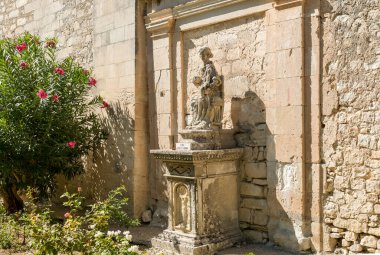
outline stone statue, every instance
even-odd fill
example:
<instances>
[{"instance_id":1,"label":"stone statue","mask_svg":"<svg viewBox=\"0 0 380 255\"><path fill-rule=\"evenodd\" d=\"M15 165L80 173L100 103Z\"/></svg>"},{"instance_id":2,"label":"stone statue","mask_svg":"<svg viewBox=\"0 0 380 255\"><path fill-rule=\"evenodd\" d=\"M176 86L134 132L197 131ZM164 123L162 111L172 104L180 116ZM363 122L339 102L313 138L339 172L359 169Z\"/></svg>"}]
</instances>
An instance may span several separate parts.
<instances>
[{"instance_id":1,"label":"stone statue","mask_svg":"<svg viewBox=\"0 0 380 255\"><path fill-rule=\"evenodd\" d=\"M198 95L192 97L190 102L191 110L191 123L187 127L187 129L200 130L210 130L219 129L221 126L221 122L223 115L223 107L224 103L222 97L222 81L220 77L217 73L214 65L210 59L213 55L209 47L204 47L199 50L200 56L204 64L200 70L199 76L195 76L192 82L198 89Z\"/></svg>"},{"instance_id":2,"label":"stone statue","mask_svg":"<svg viewBox=\"0 0 380 255\"><path fill-rule=\"evenodd\" d=\"M190 218L189 209L190 209L189 202L189 196L187 188L183 185L179 185L176 190L177 194L176 208L176 212L175 219L176 225L175 227L185 232L190 231L190 221L189 216Z\"/></svg>"}]
</instances>

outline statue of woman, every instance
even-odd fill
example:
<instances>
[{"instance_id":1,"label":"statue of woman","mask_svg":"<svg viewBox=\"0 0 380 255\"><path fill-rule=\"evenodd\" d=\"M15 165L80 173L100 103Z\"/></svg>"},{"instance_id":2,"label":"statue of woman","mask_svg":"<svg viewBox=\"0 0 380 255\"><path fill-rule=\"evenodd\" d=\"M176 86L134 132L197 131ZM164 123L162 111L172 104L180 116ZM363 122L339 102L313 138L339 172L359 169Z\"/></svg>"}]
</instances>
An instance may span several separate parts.
<instances>
[{"instance_id":1,"label":"statue of woman","mask_svg":"<svg viewBox=\"0 0 380 255\"><path fill-rule=\"evenodd\" d=\"M209 130L221 127L223 102L221 88L222 83L220 77L217 73L215 67L210 59L213 55L209 47L202 47L199 52L201 58L204 64L200 71L200 75L193 78L193 83L199 90L199 94L191 99L190 105L191 107L191 122L187 129L205 130Z\"/></svg>"}]
</instances>

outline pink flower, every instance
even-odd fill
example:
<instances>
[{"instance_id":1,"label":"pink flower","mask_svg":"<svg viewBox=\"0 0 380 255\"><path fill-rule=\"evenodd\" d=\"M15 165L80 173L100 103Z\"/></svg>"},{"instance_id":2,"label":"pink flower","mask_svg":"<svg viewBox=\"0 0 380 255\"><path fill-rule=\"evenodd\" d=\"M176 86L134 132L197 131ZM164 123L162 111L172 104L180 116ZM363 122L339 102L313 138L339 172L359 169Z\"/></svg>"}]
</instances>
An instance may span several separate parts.
<instances>
[{"instance_id":1,"label":"pink flower","mask_svg":"<svg viewBox=\"0 0 380 255\"><path fill-rule=\"evenodd\" d=\"M25 68L27 68L29 66L26 62L22 61L20 63L20 67Z\"/></svg>"},{"instance_id":2,"label":"pink flower","mask_svg":"<svg viewBox=\"0 0 380 255\"><path fill-rule=\"evenodd\" d=\"M20 53L22 53L27 47L26 43L24 42L21 44L16 46L17 51Z\"/></svg>"},{"instance_id":3,"label":"pink flower","mask_svg":"<svg viewBox=\"0 0 380 255\"><path fill-rule=\"evenodd\" d=\"M64 72L63 68L59 67L60 68L57 68L53 71L56 73L60 75L64 75L65 74L65 70Z\"/></svg>"},{"instance_id":4,"label":"pink flower","mask_svg":"<svg viewBox=\"0 0 380 255\"><path fill-rule=\"evenodd\" d=\"M58 102L59 100L59 95L53 95L51 98L53 102Z\"/></svg>"},{"instance_id":5,"label":"pink flower","mask_svg":"<svg viewBox=\"0 0 380 255\"><path fill-rule=\"evenodd\" d=\"M48 96L48 94L42 89L41 88L37 94L37 96L41 99L46 99Z\"/></svg>"},{"instance_id":6,"label":"pink flower","mask_svg":"<svg viewBox=\"0 0 380 255\"><path fill-rule=\"evenodd\" d=\"M108 108L109 106L109 104L105 101L103 101L103 106L100 107L103 108Z\"/></svg>"},{"instance_id":7,"label":"pink flower","mask_svg":"<svg viewBox=\"0 0 380 255\"><path fill-rule=\"evenodd\" d=\"M66 143L66 146L72 149L75 148L75 147L77 143L74 141L70 141Z\"/></svg>"},{"instance_id":8,"label":"pink flower","mask_svg":"<svg viewBox=\"0 0 380 255\"><path fill-rule=\"evenodd\" d=\"M66 212L64 215L65 218L71 218L72 216L70 212Z\"/></svg>"},{"instance_id":9,"label":"pink flower","mask_svg":"<svg viewBox=\"0 0 380 255\"><path fill-rule=\"evenodd\" d=\"M95 78L91 77L90 76L88 84L91 86L96 86L97 81L96 80Z\"/></svg>"},{"instance_id":10,"label":"pink flower","mask_svg":"<svg viewBox=\"0 0 380 255\"><path fill-rule=\"evenodd\" d=\"M82 191L82 187L79 186L77 189L78 193L81 193Z\"/></svg>"}]
</instances>

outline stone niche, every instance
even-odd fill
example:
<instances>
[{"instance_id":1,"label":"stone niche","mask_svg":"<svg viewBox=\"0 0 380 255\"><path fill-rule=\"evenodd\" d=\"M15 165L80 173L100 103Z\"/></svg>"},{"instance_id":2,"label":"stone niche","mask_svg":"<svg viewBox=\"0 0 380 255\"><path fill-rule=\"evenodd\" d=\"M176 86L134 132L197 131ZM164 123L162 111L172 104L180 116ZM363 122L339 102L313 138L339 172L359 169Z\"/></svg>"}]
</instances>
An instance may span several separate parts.
<instances>
[{"instance_id":1,"label":"stone niche","mask_svg":"<svg viewBox=\"0 0 380 255\"><path fill-rule=\"evenodd\" d=\"M194 138L194 131L188 139L184 131L191 120L192 97L198 92L190 80L197 74L202 61L197 54L202 47L208 46L213 54L212 61L223 85L223 114L219 131L220 145L213 139L219 135L212 135L210 140L204 139L208 132L197 134L205 141L203 149L222 150L240 146L244 151L237 170L239 177L238 193L235 198L240 207L239 217L240 227L248 241L271 242L293 251L308 250L322 251L325 239L322 218L322 175L320 166L319 149L320 92L319 75L318 1L286 0L195 0L150 13L146 17L146 26L152 37L153 59L151 77L151 83L155 90L154 101L157 107L152 107L153 124L156 147L168 151L174 150L178 141L183 143L178 149L189 149L181 152L190 155L196 149L202 149ZM191 194L191 186L176 186L167 175L171 192ZM189 215L182 215L171 223L174 231L176 226L185 230L192 227L182 223ZM169 208L175 204L182 204L181 195L169 197ZM236 143L224 143L229 138L234 137ZM163 168L169 170L167 163L162 160ZM205 208L212 201L203 200Z\"/></svg>"}]
</instances>

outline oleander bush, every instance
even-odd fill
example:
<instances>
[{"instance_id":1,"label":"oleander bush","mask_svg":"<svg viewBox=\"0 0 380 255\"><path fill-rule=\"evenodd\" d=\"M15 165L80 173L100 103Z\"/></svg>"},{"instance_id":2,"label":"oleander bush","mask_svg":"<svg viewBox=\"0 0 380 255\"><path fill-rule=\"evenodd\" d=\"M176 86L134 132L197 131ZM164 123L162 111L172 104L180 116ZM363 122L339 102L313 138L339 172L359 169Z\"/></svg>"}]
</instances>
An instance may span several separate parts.
<instances>
[{"instance_id":1,"label":"oleander bush","mask_svg":"<svg viewBox=\"0 0 380 255\"><path fill-rule=\"evenodd\" d=\"M24 204L18 193L28 187L34 187L42 197L51 194L56 184L55 179L56 174L62 174L69 178L83 172L83 166L81 158L100 145L107 135L100 123L98 115L93 112L97 108L105 108L109 107L108 103L98 96L91 96L91 88L96 85L96 79L92 77L91 72L83 68L70 57L63 60L57 60L56 55L57 39L48 39L43 41L38 37L27 33L16 38L8 38L0 40L0 194L4 202L4 206L8 214L23 210Z\"/></svg>"}]
</instances>

